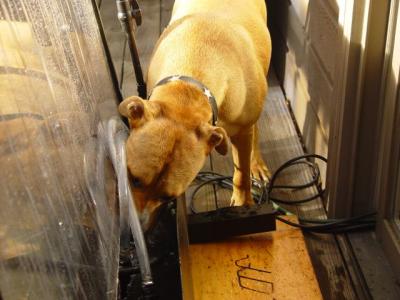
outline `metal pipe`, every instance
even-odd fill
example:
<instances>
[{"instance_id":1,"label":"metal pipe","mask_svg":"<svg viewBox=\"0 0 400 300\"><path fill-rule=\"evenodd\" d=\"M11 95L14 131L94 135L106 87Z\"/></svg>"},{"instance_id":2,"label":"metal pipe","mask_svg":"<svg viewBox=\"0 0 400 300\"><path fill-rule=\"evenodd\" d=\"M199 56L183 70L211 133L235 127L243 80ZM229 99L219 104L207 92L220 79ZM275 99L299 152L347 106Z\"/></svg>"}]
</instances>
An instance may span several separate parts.
<instances>
[{"instance_id":1,"label":"metal pipe","mask_svg":"<svg viewBox=\"0 0 400 300\"><path fill-rule=\"evenodd\" d=\"M135 0L116 0L117 10L118 14L118 18L124 31L126 35L130 51L132 61L135 73L137 84L137 88L139 96L146 100L147 92L146 83L145 83L141 66L138 52L134 35L134 31L141 22L141 16L139 6Z\"/></svg>"}]
</instances>

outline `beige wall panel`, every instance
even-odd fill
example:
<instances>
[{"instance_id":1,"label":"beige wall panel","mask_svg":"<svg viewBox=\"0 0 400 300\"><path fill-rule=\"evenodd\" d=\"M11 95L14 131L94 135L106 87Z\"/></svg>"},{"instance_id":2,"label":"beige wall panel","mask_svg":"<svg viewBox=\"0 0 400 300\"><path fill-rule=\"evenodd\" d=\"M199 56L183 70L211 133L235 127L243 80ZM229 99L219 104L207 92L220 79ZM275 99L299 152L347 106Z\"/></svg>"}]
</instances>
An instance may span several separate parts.
<instances>
[{"instance_id":1,"label":"beige wall panel","mask_svg":"<svg viewBox=\"0 0 400 300\"><path fill-rule=\"evenodd\" d=\"M318 5L322 4L335 15L339 15L339 7L337 2L339 2L336 0L291 0L291 6L295 12L300 21L301 25L304 27L306 26L308 15L309 17L309 10L311 5Z\"/></svg>"},{"instance_id":2,"label":"beige wall panel","mask_svg":"<svg viewBox=\"0 0 400 300\"><path fill-rule=\"evenodd\" d=\"M310 87L308 80L314 76L318 76L315 71L312 76L307 75L303 68L298 67L294 51L290 49L286 56L286 63L284 87L287 99L289 100L299 128L303 135L303 139L308 153L316 153L327 157L328 149L328 138L319 118L325 120L329 114L329 110L323 111L327 107L318 103L314 104L310 93L324 95L323 89L331 89L326 80ZM326 170L326 165L319 162L322 178L325 178ZM314 66L312 70L319 69ZM317 98L321 96L313 96ZM311 79L316 81L317 79ZM329 94L329 91L325 93Z\"/></svg>"},{"instance_id":3,"label":"beige wall panel","mask_svg":"<svg viewBox=\"0 0 400 300\"><path fill-rule=\"evenodd\" d=\"M307 112L302 130L303 134L303 139L308 153L315 153L327 157L328 151L328 140L323 132L322 127L316 113L311 105L302 104L307 107ZM321 172L321 177L324 184L325 184L327 165L321 161L317 161Z\"/></svg>"},{"instance_id":4,"label":"beige wall panel","mask_svg":"<svg viewBox=\"0 0 400 300\"><path fill-rule=\"evenodd\" d=\"M293 49L296 54L297 63L299 67L305 64L305 55L306 39L306 35L305 30L301 23L301 21L296 13L296 12L292 6L289 6L288 11L288 17L287 40L287 44L289 48Z\"/></svg>"},{"instance_id":5,"label":"beige wall panel","mask_svg":"<svg viewBox=\"0 0 400 300\"><path fill-rule=\"evenodd\" d=\"M309 22L307 30L310 41L310 46L314 49L321 61L320 62L331 80L333 79L333 75L335 71L335 53L337 53L338 47L338 16L329 6L326 1L319 1L315 0L310 2L309 13Z\"/></svg>"},{"instance_id":6,"label":"beige wall panel","mask_svg":"<svg viewBox=\"0 0 400 300\"><path fill-rule=\"evenodd\" d=\"M308 13L309 3L316 0L294 0L292 1L291 2L292 6L291 6L294 12L299 20L301 25L304 27L306 26L307 17Z\"/></svg>"},{"instance_id":7,"label":"beige wall panel","mask_svg":"<svg viewBox=\"0 0 400 300\"><path fill-rule=\"evenodd\" d=\"M294 51L290 50L289 51L286 56L286 63L285 76L284 87L286 94L287 98L291 104L292 109L296 117L297 122L300 130L302 130L304 123L306 112L306 107L303 103L307 103L310 101L309 96L307 89L307 81L306 76L303 69L299 68L296 62L296 57Z\"/></svg>"},{"instance_id":8,"label":"beige wall panel","mask_svg":"<svg viewBox=\"0 0 400 300\"><path fill-rule=\"evenodd\" d=\"M325 1L319 0L293 0L288 12L287 46L289 50L286 56L285 76L283 85L287 96L291 104L300 129L304 136L309 152L326 153L327 144L332 107L332 101L336 54L338 50L338 35L339 31L338 18L339 9L336 0Z\"/></svg>"},{"instance_id":9,"label":"beige wall panel","mask_svg":"<svg viewBox=\"0 0 400 300\"><path fill-rule=\"evenodd\" d=\"M333 86L329 79L313 49L308 48L307 59L307 70L306 72L307 76L308 90L313 108L316 113L321 124L322 129L327 138L329 135L329 129L330 115L332 111L331 107L332 103L331 103L333 92Z\"/></svg>"},{"instance_id":10,"label":"beige wall panel","mask_svg":"<svg viewBox=\"0 0 400 300\"><path fill-rule=\"evenodd\" d=\"M284 86L287 98L290 102L300 129L303 129L307 111L307 107L303 107L305 102L312 106L313 111L318 119L322 131L327 138L329 135L329 125L331 109L331 101L333 92L333 88L320 65L318 60L313 52L309 50L307 54L299 59L297 53L301 52L300 50L296 51L290 47L286 57L286 62ZM304 65L298 65L303 62L307 63Z\"/></svg>"}]
</instances>

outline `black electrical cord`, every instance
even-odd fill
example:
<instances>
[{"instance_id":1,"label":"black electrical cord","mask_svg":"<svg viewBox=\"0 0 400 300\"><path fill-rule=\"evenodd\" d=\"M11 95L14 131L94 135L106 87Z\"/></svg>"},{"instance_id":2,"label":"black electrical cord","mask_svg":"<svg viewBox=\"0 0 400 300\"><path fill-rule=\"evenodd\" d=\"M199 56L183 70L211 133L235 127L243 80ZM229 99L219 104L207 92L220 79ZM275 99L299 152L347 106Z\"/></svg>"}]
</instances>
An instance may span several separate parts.
<instances>
[{"instance_id":1,"label":"black electrical cord","mask_svg":"<svg viewBox=\"0 0 400 300\"><path fill-rule=\"evenodd\" d=\"M287 211L278 204L293 205L303 204L323 196L326 190L322 188L320 175L320 171L317 164L309 161L312 157L327 163L327 159L323 156L312 154L296 157L286 162L277 169L273 174L268 184L262 183L255 180L252 181L252 191L253 197L258 204L269 202L274 203L277 208L276 213L276 219L288 225L299 228L305 231L317 233L335 234L349 232L359 230L365 230L374 228L375 224L375 218L376 213L371 213L351 218L337 219L316 219L298 218L299 223L292 222L282 217L282 213L286 214ZM194 205L194 197L200 189L209 184L214 183L223 188L228 189L233 189L232 176L226 176L212 172L200 172L196 178L200 183L193 191L190 198L190 208L192 213L196 213ZM280 174L285 170L296 165L305 165L310 168L312 175L312 180L303 184L293 185L281 185L275 184ZM271 196L273 190L281 189L298 190L309 188L316 185L318 191L316 194L303 199L293 200L288 200L280 199Z\"/></svg>"},{"instance_id":2,"label":"black electrical cord","mask_svg":"<svg viewBox=\"0 0 400 300\"><path fill-rule=\"evenodd\" d=\"M213 178L204 181L196 187L193 191L192 195L191 200L195 197L194 196L200 189L209 184L216 182L225 187L227 186L225 185L223 185L223 181L226 180L232 180L232 177L230 176L223 176L219 174L214 175L217 177ZM196 211L193 205L193 201L190 201L190 208L192 212L192 213L196 213ZM199 178L198 176L197 178Z\"/></svg>"},{"instance_id":3,"label":"black electrical cord","mask_svg":"<svg viewBox=\"0 0 400 300\"><path fill-rule=\"evenodd\" d=\"M299 228L305 231L309 232L325 234L336 234L350 232L354 231L361 230L373 229L375 225L375 221L373 220L366 222L352 223L350 218L343 223L333 224L329 223L316 225L307 225L299 223L295 223L287 220L279 216L275 216L278 220L288 225Z\"/></svg>"},{"instance_id":4,"label":"black electrical cord","mask_svg":"<svg viewBox=\"0 0 400 300\"><path fill-rule=\"evenodd\" d=\"M304 223L312 223L317 220L311 220L299 218L300 223L295 223L287 220L279 216L275 216L280 221L292 226L316 232L320 231L324 232L332 230L348 228L357 227L369 227L370 225L374 225L374 220L370 218L376 214L374 213L368 214L352 218L345 219L339 220L332 220L328 219L319 221L320 223L316 225L309 225Z\"/></svg>"},{"instance_id":5,"label":"black electrical cord","mask_svg":"<svg viewBox=\"0 0 400 300\"><path fill-rule=\"evenodd\" d=\"M318 193L314 195L310 196L306 198L293 201L276 198L271 196L273 189L293 189L298 190L317 185L320 181L320 172L317 164L313 164L308 161L300 161L304 159L316 158L321 160L327 164L327 159L322 156L314 154L310 154L306 155L299 156L289 160L279 167L273 174L267 187L267 191L266 195L268 200L272 201L278 204L294 205L307 203L318 198L323 197L326 189L318 189ZM311 168L313 176L313 180L305 184L301 185L293 185L281 186L275 185L278 175L288 168L299 164L305 164Z\"/></svg>"}]
</instances>

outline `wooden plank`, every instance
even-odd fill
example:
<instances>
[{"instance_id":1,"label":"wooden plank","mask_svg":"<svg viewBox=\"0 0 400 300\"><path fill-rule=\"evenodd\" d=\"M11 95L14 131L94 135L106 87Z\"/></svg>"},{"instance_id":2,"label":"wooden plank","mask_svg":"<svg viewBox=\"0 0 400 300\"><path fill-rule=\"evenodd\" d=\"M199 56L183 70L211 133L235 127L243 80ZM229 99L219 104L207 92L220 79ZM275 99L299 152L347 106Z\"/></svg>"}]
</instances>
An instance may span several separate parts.
<instances>
[{"instance_id":1,"label":"wooden plank","mask_svg":"<svg viewBox=\"0 0 400 300\"><path fill-rule=\"evenodd\" d=\"M383 250L380 245L374 232L361 232L357 233L352 233L348 235L352 248L352 250L357 259L358 264L361 269L366 282L369 288L372 299L382 299L391 300L400 299L400 286Z\"/></svg>"},{"instance_id":2,"label":"wooden plank","mask_svg":"<svg viewBox=\"0 0 400 300\"><path fill-rule=\"evenodd\" d=\"M276 232L238 237L216 243L190 245L190 252L192 263L192 271L195 300L215 299L222 300L227 299L231 300L238 299L242 300L255 299L322 299L322 297L305 244L301 231L280 222ZM247 268L250 264L253 269Z\"/></svg>"}]
</instances>

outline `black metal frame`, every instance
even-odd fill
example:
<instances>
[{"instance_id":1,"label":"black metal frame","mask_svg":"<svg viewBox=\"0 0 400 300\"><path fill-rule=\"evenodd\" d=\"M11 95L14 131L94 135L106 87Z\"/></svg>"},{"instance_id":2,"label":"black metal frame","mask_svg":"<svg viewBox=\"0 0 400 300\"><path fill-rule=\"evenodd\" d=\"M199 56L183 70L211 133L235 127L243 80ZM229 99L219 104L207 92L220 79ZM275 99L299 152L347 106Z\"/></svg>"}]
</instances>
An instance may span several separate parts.
<instances>
[{"instance_id":1,"label":"black metal frame","mask_svg":"<svg viewBox=\"0 0 400 300\"><path fill-rule=\"evenodd\" d=\"M118 103L118 104L122 102L123 98L123 96L121 90L119 86L117 74L112 60L111 53L109 49L108 45L104 31L103 25L100 14L99 7L97 4L96 0L91 0L95 17L103 46L104 51L109 69L110 75L116 96Z\"/></svg>"}]
</instances>

